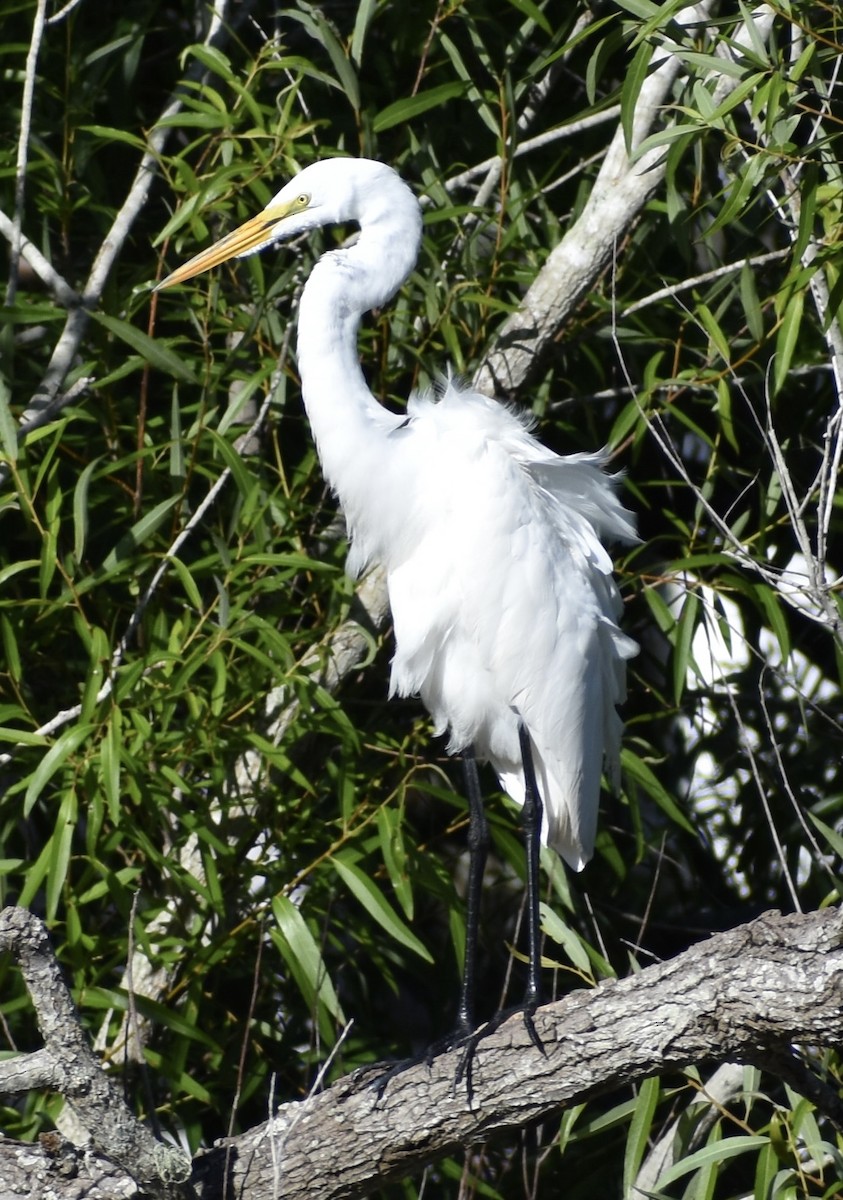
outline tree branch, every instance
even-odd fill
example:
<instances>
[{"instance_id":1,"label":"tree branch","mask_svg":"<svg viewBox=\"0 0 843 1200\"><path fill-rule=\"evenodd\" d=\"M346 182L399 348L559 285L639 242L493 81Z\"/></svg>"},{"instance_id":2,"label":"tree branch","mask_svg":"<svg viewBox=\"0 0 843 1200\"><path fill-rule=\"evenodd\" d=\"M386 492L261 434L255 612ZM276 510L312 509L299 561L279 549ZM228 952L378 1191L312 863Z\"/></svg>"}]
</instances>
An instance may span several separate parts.
<instances>
[{"instance_id":1,"label":"tree branch","mask_svg":"<svg viewBox=\"0 0 843 1200\"><path fill-rule=\"evenodd\" d=\"M583 211L553 251L526 295L520 308L503 324L495 344L474 378L477 389L489 395L515 396L528 384L559 328L600 276L647 200L662 182L667 165L663 146L637 156L635 151L659 119L670 89L683 66L680 56L660 47L653 52L651 72L642 85L635 109L630 148L626 142L626 130L619 125L612 140ZM705 0L680 11L675 18L678 25L691 26L707 20L714 0Z\"/></svg>"},{"instance_id":2,"label":"tree branch","mask_svg":"<svg viewBox=\"0 0 843 1200\"><path fill-rule=\"evenodd\" d=\"M45 927L40 920L23 908L9 907L0 912L0 950L9 950L18 962L32 1001L44 1043L43 1050L6 1062L0 1083L7 1090L29 1090L33 1085L48 1086L59 1092L71 1106L99 1152L118 1163L154 1195L168 1195L166 1184L187 1178L190 1164L181 1151L156 1141L128 1108L115 1081L107 1075L91 1049L49 943Z\"/></svg>"},{"instance_id":3,"label":"tree branch","mask_svg":"<svg viewBox=\"0 0 843 1200\"><path fill-rule=\"evenodd\" d=\"M656 965L621 981L607 981L589 992L579 991L539 1010L534 1020L545 1051L536 1051L520 1016L516 1014L479 1044L472 1065L472 1095L454 1082L461 1055L457 1049L402 1071L388 1082L381 1097L375 1087L382 1068L367 1068L343 1079L319 1095L282 1106L273 1120L196 1157L191 1181L197 1200L222 1200L223 1196L248 1195L254 1200L339 1200L362 1196L445 1156L458 1146L477 1142L654 1074L680 1071L695 1063L748 1062L774 1072L787 1062L787 1082L812 1091L811 1101L821 1106L830 1094L794 1056L793 1046L831 1047L843 1038L843 912L829 909L802 917L769 913L748 924L701 942L667 963ZM63 1044L59 1039L50 1048L59 1055ZM825 1115L837 1120L837 1104Z\"/></svg>"}]
</instances>

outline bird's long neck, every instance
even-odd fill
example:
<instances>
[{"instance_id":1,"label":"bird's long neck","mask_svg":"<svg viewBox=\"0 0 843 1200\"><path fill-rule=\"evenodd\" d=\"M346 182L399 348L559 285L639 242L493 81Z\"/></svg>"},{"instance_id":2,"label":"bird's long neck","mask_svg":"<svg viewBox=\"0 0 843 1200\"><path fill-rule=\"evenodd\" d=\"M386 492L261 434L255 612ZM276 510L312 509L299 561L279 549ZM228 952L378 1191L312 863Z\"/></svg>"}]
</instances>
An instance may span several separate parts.
<instances>
[{"instance_id":1,"label":"bird's long neck","mask_svg":"<svg viewBox=\"0 0 843 1200\"><path fill-rule=\"evenodd\" d=\"M419 204L402 183L399 193L391 197L391 203L370 219L362 218L359 238L352 247L325 254L313 270L302 294L298 324L298 358L304 401L326 479L337 494L351 524L367 494L371 494L372 474L380 447L396 419L379 405L366 385L357 353L357 334L362 314L388 301L408 275L416 261L421 231Z\"/></svg>"}]
</instances>

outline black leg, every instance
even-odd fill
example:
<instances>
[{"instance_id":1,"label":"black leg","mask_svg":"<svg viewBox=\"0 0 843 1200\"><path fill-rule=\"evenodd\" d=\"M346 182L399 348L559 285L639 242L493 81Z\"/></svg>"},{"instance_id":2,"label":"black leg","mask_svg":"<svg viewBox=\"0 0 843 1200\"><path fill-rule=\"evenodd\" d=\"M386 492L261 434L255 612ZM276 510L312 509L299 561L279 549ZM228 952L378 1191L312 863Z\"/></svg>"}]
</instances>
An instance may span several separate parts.
<instances>
[{"instance_id":1,"label":"black leg","mask_svg":"<svg viewBox=\"0 0 843 1200\"><path fill-rule=\"evenodd\" d=\"M467 900L465 953L461 995L458 1012L458 1033L463 1036L470 1034L475 1027L475 1005L478 937L482 884L489 844L489 831L484 809L474 749L470 747L463 752L463 765L470 820L468 837L469 855L469 870Z\"/></svg>"},{"instance_id":2,"label":"black leg","mask_svg":"<svg viewBox=\"0 0 843 1200\"><path fill-rule=\"evenodd\" d=\"M532 1041L541 1050L541 1042L533 1024L533 1015L541 1000L541 940L539 907L540 893L539 870L543 806L536 779L529 734L523 722L519 720L519 736L525 780L525 798L522 813L522 819L525 839L527 886L529 967L525 1001L525 1022Z\"/></svg>"}]
</instances>

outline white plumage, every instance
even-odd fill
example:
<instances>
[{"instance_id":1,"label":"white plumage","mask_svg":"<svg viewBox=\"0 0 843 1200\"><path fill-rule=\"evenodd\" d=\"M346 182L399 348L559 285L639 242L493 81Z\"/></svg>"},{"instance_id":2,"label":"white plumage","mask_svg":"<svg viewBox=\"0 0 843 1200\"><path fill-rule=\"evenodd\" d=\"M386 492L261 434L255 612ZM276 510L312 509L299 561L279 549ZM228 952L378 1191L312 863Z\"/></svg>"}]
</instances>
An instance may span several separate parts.
<instances>
[{"instance_id":1,"label":"white plumage","mask_svg":"<svg viewBox=\"0 0 843 1200\"><path fill-rule=\"evenodd\" d=\"M478 757L492 762L505 792L522 804L525 786L518 732L519 718L529 734L544 811L542 837L578 870L593 851L602 766L617 781L621 725L616 708L625 695L625 663L637 647L618 627L621 603L603 540L634 540L632 517L621 505L601 454L554 455L531 435L530 420L450 379L436 396L413 396L404 417L387 412L368 391L355 345L361 315L389 300L417 262L422 218L416 198L391 168L369 160L328 159L308 167L278 193L262 213L175 272L161 286L177 283L232 256L250 253L319 225L355 221L361 229L354 245L326 253L314 267L301 298L297 349L304 400L326 479L336 492L345 513L351 540L348 569L355 575L376 562L385 567L396 640L390 694L421 696L439 733L449 732L451 753L473 746Z\"/></svg>"}]
</instances>

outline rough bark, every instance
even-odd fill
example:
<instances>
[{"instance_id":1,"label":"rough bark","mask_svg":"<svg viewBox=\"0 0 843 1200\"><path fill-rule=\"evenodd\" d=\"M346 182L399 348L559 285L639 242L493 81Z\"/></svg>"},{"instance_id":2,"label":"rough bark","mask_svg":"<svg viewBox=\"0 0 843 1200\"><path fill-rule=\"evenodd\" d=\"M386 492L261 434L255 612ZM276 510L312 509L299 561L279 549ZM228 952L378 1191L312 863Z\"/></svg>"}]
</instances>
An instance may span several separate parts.
<instances>
[{"instance_id":1,"label":"rough bark","mask_svg":"<svg viewBox=\"0 0 843 1200\"><path fill-rule=\"evenodd\" d=\"M200 1200L248 1194L252 1200L333 1200L362 1196L389 1180L399 1179L454 1150L626 1084L700 1063L751 1062L795 1083L836 1122L842 1121L839 1102L797 1057L794 1046L830 1047L843 1037L843 913L834 909L785 918L775 912L701 943L673 959L622 981L610 981L541 1008L534 1019L545 1052L536 1051L518 1014L479 1043L472 1065L472 1094L454 1081L461 1056L459 1049L404 1070L388 1081L381 1096L373 1085L378 1069L355 1073L305 1101L283 1105L271 1121L196 1157L193 1164L192 1193ZM23 1194L15 1182L27 1178L45 1197L134 1196L130 1179L116 1177L102 1142L82 1160L61 1143L52 1149L0 1142L0 1200Z\"/></svg>"}]
</instances>

